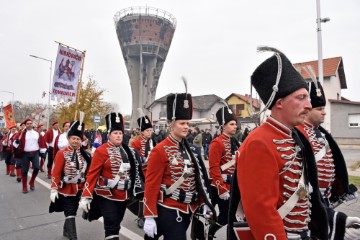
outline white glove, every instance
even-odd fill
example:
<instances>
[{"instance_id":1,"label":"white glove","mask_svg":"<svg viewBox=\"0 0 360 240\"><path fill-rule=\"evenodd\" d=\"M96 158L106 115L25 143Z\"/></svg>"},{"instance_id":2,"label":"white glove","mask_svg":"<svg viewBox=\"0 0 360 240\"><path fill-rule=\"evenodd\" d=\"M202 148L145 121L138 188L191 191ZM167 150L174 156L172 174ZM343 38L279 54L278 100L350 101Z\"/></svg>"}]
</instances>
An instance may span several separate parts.
<instances>
[{"instance_id":1,"label":"white glove","mask_svg":"<svg viewBox=\"0 0 360 240\"><path fill-rule=\"evenodd\" d=\"M358 196L357 192L356 192L352 194L347 194L342 198L346 201L350 201L357 198Z\"/></svg>"},{"instance_id":2,"label":"white glove","mask_svg":"<svg viewBox=\"0 0 360 240\"><path fill-rule=\"evenodd\" d=\"M212 216L208 213L211 212L210 207L209 209L208 205L204 204L206 205L203 205L203 215L206 219L210 219L211 217Z\"/></svg>"},{"instance_id":3,"label":"white glove","mask_svg":"<svg viewBox=\"0 0 360 240\"><path fill-rule=\"evenodd\" d=\"M360 229L358 228L359 229L353 228L346 228L344 238L344 240L353 240L360 239Z\"/></svg>"},{"instance_id":4,"label":"white glove","mask_svg":"<svg viewBox=\"0 0 360 240\"><path fill-rule=\"evenodd\" d=\"M149 218L145 218L145 221L143 229L144 229L145 234L152 238L154 238L155 235L157 235L157 227L155 219L151 217L147 217Z\"/></svg>"},{"instance_id":5,"label":"white glove","mask_svg":"<svg viewBox=\"0 0 360 240\"><path fill-rule=\"evenodd\" d=\"M226 192L222 194L218 197L223 200L227 200L231 197L230 196L229 192Z\"/></svg>"},{"instance_id":6,"label":"white glove","mask_svg":"<svg viewBox=\"0 0 360 240\"><path fill-rule=\"evenodd\" d=\"M51 189L50 194L50 198L51 202L55 203L55 200L59 198L58 191L55 189Z\"/></svg>"},{"instance_id":7,"label":"white glove","mask_svg":"<svg viewBox=\"0 0 360 240\"><path fill-rule=\"evenodd\" d=\"M356 223L360 224L360 218L358 217L347 217L346 220L346 226L347 228L354 224L355 223Z\"/></svg>"},{"instance_id":8,"label":"white glove","mask_svg":"<svg viewBox=\"0 0 360 240\"><path fill-rule=\"evenodd\" d=\"M87 214L90 209L90 207L91 199L89 198L84 198L82 197L79 202L79 208L86 212Z\"/></svg>"}]
</instances>

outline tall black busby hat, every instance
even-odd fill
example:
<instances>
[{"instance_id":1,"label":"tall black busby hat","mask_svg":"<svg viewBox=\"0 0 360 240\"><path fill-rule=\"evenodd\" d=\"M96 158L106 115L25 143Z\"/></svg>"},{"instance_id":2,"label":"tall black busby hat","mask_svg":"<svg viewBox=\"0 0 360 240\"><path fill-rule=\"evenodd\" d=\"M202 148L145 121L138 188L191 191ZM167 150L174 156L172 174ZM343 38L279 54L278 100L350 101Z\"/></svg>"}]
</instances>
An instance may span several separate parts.
<instances>
[{"instance_id":1,"label":"tall black busby hat","mask_svg":"<svg viewBox=\"0 0 360 240\"><path fill-rule=\"evenodd\" d=\"M119 130L123 132L124 132L124 120L122 114L117 112L113 112L111 113L106 115L105 117L107 130L107 131L109 135L112 131Z\"/></svg>"},{"instance_id":2,"label":"tall black busby hat","mask_svg":"<svg viewBox=\"0 0 360 240\"><path fill-rule=\"evenodd\" d=\"M81 139L83 138L85 126L83 122L77 121L72 121L69 128L67 135L68 137L73 136L77 136L81 138Z\"/></svg>"},{"instance_id":3,"label":"tall black busby hat","mask_svg":"<svg viewBox=\"0 0 360 240\"><path fill-rule=\"evenodd\" d=\"M318 81L316 85L313 81L309 85L310 96L312 108L321 107L325 107L326 105L326 100L323 88L320 83Z\"/></svg>"},{"instance_id":4,"label":"tall black busby hat","mask_svg":"<svg viewBox=\"0 0 360 240\"><path fill-rule=\"evenodd\" d=\"M236 118L232 111L231 110L228 106L223 106L225 107L221 107L216 113L216 117L218 122L220 126L223 126L229 122L233 120L236 122Z\"/></svg>"},{"instance_id":5,"label":"tall black busby hat","mask_svg":"<svg viewBox=\"0 0 360 240\"><path fill-rule=\"evenodd\" d=\"M182 94L175 93L177 94L172 94L167 97L167 119L170 120L188 120L192 119L193 107L192 102L192 98L191 94L187 93L180 93Z\"/></svg>"},{"instance_id":6,"label":"tall black busby hat","mask_svg":"<svg viewBox=\"0 0 360 240\"><path fill-rule=\"evenodd\" d=\"M192 97L191 94L187 93L187 80L183 77L183 81L185 86L186 92L186 93L182 93L170 94L167 98L167 119L172 121L179 120L188 120L192 119L193 107Z\"/></svg>"},{"instance_id":7,"label":"tall black busby hat","mask_svg":"<svg viewBox=\"0 0 360 240\"><path fill-rule=\"evenodd\" d=\"M152 128L152 124L150 119L147 115L146 116L143 112L141 108L136 109L138 110L139 114L139 118L137 120L138 125L140 129L140 131L143 131L149 128Z\"/></svg>"},{"instance_id":8,"label":"tall black busby hat","mask_svg":"<svg viewBox=\"0 0 360 240\"><path fill-rule=\"evenodd\" d=\"M309 89L307 84L299 72L294 68L292 64L286 56L278 50L274 48L268 47L259 47L258 50L261 51L271 51L275 53L273 56L267 59L256 68L251 77L251 82L257 91L261 99L264 103L266 108L271 109L275 103L278 99L283 98L296 91L302 88Z\"/></svg>"},{"instance_id":9,"label":"tall black busby hat","mask_svg":"<svg viewBox=\"0 0 360 240\"><path fill-rule=\"evenodd\" d=\"M326 104L326 100L323 88L320 83L317 79L314 71L312 67L313 66L308 65L302 68L308 73L312 80L313 81L309 83L309 92L312 108L320 107L324 107Z\"/></svg>"}]
</instances>

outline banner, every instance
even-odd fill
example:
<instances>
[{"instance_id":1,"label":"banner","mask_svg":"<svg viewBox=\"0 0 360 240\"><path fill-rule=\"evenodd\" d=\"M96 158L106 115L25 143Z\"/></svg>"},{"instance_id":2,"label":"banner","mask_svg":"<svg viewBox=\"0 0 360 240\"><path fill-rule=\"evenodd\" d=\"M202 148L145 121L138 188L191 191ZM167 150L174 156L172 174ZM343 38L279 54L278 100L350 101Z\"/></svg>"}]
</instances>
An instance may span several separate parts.
<instances>
[{"instance_id":1,"label":"banner","mask_svg":"<svg viewBox=\"0 0 360 240\"><path fill-rule=\"evenodd\" d=\"M55 100L56 97L58 102L62 98L66 103L70 98L72 102L76 102L77 92L78 85L80 72L83 59L82 53L68 48L61 45L59 45L58 53L57 55L53 80L52 95L52 100Z\"/></svg>"},{"instance_id":2,"label":"banner","mask_svg":"<svg viewBox=\"0 0 360 240\"><path fill-rule=\"evenodd\" d=\"M11 104L9 104L4 107L3 108L4 115L5 121L6 126L8 129L13 126L16 126L16 124L14 112Z\"/></svg>"}]
</instances>

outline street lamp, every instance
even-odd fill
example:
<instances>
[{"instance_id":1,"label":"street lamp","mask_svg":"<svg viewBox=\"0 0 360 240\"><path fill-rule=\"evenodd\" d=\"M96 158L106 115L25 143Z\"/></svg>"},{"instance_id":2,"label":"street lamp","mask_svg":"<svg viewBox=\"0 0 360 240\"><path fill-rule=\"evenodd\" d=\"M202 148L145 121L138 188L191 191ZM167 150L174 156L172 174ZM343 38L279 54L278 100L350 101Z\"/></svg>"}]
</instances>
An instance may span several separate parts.
<instances>
[{"instance_id":1,"label":"street lamp","mask_svg":"<svg viewBox=\"0 0 360 240\"><path fill-rule=\"evenodd\" d=\"M318 71L319 81L323 86L323 64L322 47L322 40L321 27L321 23L325 23L331 20L329 19L331 18L321 18L320 15L320 0L317 0L317 20L316 18L317 26L317 31L318 49Z\"/></svg>"},{"instance_id":2,"label":"street lamp","mask_svg":"<svg viewBox=\"0 0 360 240\"><path fill-rule=\"evenodd\" d=\"M51 79L53 78L51 78L52 72L52 62L51 60L40 57L33 55L28 55L31 57L43 60L49 62L50 62L50 78L49 85L48 102L48 114L47 125L47 129L49 129L50 123L50 119L51 107L50 103L51 87L52 83Z\"/></svg>"},{"instance_id":3,"label":"street lamp","mask_svg":"<svg viewBox=\"0 0 360 240\"><path fill-rule=\"evenodd\" d=\"M3 92L12 94L12 101L11 102L13 106L14 103L14 92L4 90L0 90L0 92Z\"/></svg>"}]
</instances>

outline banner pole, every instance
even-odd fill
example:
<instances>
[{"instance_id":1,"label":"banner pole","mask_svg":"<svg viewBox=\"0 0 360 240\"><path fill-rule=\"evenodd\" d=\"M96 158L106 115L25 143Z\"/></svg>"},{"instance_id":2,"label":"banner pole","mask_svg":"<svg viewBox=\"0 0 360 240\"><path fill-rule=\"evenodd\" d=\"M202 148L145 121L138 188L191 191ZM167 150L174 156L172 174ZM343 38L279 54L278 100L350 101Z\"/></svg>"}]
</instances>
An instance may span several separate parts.
<instances>
[{"instance_id":1,"label":"banner pole","mask_svg":"<svg viewBox=\"0 0 360 240\"><path fill-rule=\"evenodd\" d=\"M81 94L82 82L82 78L84 66L86 51L86 50L82 51L81 50L83 57L80 71L80 75L79 79L77 92L76 96L75 113L74 117L74 121L76 121L77 114L78 110L79 99Z\"/></svg>"},{"instance_id":2,"label":"banner pole","mask_svg":"<svg viewBox=\"0 0 360 240\"><path fill-rule=\"evenodd\" d=\"M85 51L82 51L67 45L57 41L53 41L56 43L58 43L58 44L70 49L74 50L75 51L83 53Z\"/></svg>"}]
</instances>

